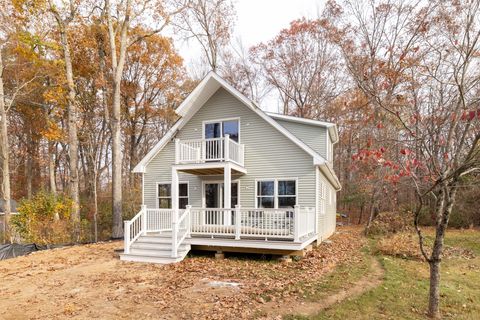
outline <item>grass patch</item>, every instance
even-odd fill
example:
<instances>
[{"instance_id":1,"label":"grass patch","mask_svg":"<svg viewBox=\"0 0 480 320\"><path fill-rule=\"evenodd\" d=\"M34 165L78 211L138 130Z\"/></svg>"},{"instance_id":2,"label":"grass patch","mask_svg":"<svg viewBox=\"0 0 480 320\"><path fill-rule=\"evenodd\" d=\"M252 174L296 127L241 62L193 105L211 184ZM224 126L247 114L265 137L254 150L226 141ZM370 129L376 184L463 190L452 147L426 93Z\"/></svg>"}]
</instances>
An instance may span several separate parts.
<instances>
[{"instance_id":1,"label":"grass patch","mask_svg":"<svg viewBox=\"0 0 480 320\"><path fill-rule=\"evenodd\" d=\"M385 278L381 285L356 298L345 300L324 311L313 317L306 317L291 316L286 319L346 319L350 318L361 319L427 319L426 314L428 299L429 273L428 264L419 260L405 259L401 257L379 255L377 257L385 270ZM477 319L480 314L480 244L480 232L471 230L449 230L446 237L446 246L463 249L473 252L473 256L452 255L443 260L441 272L442 279L441 286L441 311L444 319ZM344 287L343 282L347 285L354 282L357 276L368 271L362 263L347 271L341 267L333 273L323 282L317 283L316 293L310 298L319 299L335 292L340 288ZM370 247L374 248L379 239L371 240ZM431 237L434 230L428 230L427 234ZM369 250L364 250L365 254L369 254ZM372 251L378 251L375 247Z\"/></svg>"},{"instance_id":2,"label":"grass patch","mask_svg":"<svg viewBox=\"0 0 480 320\"><path fill-rule=\"evenodd\" d=\"M323 299L333 293L342 289L346 289L356 282L363 276L371 271L371 261L369 255L370 249L366 246L361 249L361 253L359 258L355 259L355 263L347 262L349 263L343 263L338 266L336 266L334 271L326 276L321 278L316 281L303 282L299 283L297 291L301 294L306 301L317 301Z\"/></svg>"}]
</instances>

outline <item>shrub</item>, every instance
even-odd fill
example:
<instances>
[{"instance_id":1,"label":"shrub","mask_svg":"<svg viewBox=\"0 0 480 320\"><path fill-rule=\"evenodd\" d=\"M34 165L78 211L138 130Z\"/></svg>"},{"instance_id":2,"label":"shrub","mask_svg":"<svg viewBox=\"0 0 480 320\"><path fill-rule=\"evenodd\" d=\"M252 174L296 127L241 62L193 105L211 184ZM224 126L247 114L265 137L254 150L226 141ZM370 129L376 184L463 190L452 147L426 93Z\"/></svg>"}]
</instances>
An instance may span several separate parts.
<instances>
[{"instance_id":1,"label":"shrub","mask_svg":"<svg viewBox=\"0 0 480 320\"><path fill-rule=\"evenodd\" d=\"M377 248L378 253L391 256L419 260L423 260L423 257L420 251L419 247L418 238L416 234L409 232L400 232L387 237L383 238L378 241Z\"/></svg>"},{"instance_id":2,"label":"shrub","mask_svg":"<svg viewBox=\"0 0 480 320\"><path fill-rule=\"evenodd\" d=\"M66 197L45 192L39 192L32 198L21 201L18 210L18 215L12 216L12 224L23 240L29 242L45 245L70 243L72 239L71 237L73 229L70 218L72 205L72 200Z\"/></svg>"},{"instance_id":3,"label":"shrub","mask_svg":"<svg viewBox=\"0 0 480 320\"><path fill-rule=\"evenodd\" d=\"M412 225L413 217L411 212L382 212L373 220L367 231L368 235L372 236L393 234L398 232L407 231L412 229Z\"/></svg>"}]
</instances>

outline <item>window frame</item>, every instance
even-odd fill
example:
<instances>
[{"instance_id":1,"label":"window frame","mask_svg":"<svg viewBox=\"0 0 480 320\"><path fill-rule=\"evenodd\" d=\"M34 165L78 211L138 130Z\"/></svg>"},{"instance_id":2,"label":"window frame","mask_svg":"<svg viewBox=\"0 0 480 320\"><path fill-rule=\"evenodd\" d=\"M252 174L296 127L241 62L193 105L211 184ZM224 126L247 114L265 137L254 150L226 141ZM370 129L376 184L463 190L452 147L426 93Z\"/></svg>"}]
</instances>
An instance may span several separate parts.
<instances>
[{"instance_id":1,"label":"window frame","mask_svg":"<svg viewBox=\"0 0 480 320\"><path fill-rule=\"evenodd\" d=\"M299 184L298 177L282 177L278 178L265 178L255 179L255 188L254 199L255 209L259 209L258 202L259 197L266 197L261 195L258 195L258 182L267 181L274 181L274 208L264 208L267 209L289 209L287 208L279 208L279 204L278 183L280 181L295 181L295 195L282 195L279 197L295 197L295 206L298 205L299 191ZM265 196L270 197L272 196Z\"/></svg>"},{"instance_id":2,"label":"window frame","mask_svg":"<svg viewBox=\"0 0 480 320\"><path fill-rule=\"evenodd\" d=\"M156 208L159 209L172 209L172 205L170 205L170 208L160 208L160 199L170 199L170 204L172 204L171 187L171 181L161 181L156 183ZM185 196L180 196L180 192L179 192L178 199L179 209L183 209L184 208L180 208L180 199L187 199L187 205L191 204L190 203L190 199L189 198L190 194L189 181L179 181L179 189L180 191L180 185L182 184L186 184L187 186L187 195ZM159 193L159 186L161 185L170 185L170 196L166 197L167 196L160 196Z\"/></svg>"},{"instance_id":3,"label":"window frame","mask_svg":"<svg viewBox=\"0 0 480 320\"><path fill-rule=\"evenodd\" d=\"M221 137L224 137L224 129L223 122L233 121L237 121L238 123L238 143L241 143L241 121L240 117L233 117L229 118L225 118L217 119L202 121L202 139L206 139L205 136L206 131L205 128L206 124L219 123L221 124L220 128L221 132Z\"/></svg>"}]
</instances>

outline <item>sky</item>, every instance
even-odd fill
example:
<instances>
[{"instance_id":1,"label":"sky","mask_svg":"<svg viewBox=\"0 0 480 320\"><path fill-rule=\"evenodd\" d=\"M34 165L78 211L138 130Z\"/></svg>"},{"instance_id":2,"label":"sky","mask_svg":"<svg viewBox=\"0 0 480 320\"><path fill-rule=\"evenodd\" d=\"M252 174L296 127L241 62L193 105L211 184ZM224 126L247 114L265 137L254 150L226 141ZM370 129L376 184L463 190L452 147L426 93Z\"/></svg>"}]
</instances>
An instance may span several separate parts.
<instances>
[{"instance_id":1,"label":"sky","mask_svg":"<svg viewBox=\"0 0 480 320\"><path fill-rule=\"evenodd\" d=\"M237 19L232 39L236 41L240 40L244 47L248 48L258 43L268 41L278 34L280 30L288 27L291 21L302 17L313 18L317 17L319 12L323 6L325 0L234 0L235 5L237 12ZM180 53L186 61L187 66L201 54L198 45L193 41L186 43L182 41L177 44Z\"/></svg>"},{"instance_id":2,"label":"sky","mask_svg":"<svg viewBox=\"0 0 480 320\"><path fill-rule=\"evenodd\" d=\"M248 48L261 42L265 42L275 37L283 28L288 28L291 21L304 17L309 18L316 18L323 7L326 0L233 0L237 13L237 17L232 38L232 42L236 44L241 43L244 48ZM190 73L195 74L194 67L195 63L202 54L199 45L193 40L187 43L182 40L177 40L176 46L180 54L185 60L185 64ZM279 98L275 92L270 92L259 104L262 109L273 112L280 112L280 107Z\"/></svg>"}]
</instances>

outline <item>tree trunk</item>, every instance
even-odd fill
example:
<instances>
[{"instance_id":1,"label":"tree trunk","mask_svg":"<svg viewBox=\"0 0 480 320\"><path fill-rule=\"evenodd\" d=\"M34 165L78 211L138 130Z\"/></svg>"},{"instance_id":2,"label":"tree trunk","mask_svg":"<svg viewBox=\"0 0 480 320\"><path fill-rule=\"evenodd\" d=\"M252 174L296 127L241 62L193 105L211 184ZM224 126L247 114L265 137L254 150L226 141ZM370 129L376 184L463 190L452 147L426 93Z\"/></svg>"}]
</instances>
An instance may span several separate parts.
<instances>
[{"instance_id":1,"label":"tree trunk","mask_svg":"<svg viewBox=\"0 0 480 320\"><path fill-rule=\"evenodd\" d=\"M64 54L65 67L68 89L67 101L68 123L69 160L70 173L69 186L70 196L72 199L72 212L71 217L74 230L74 241L77 242L80 240L80 217L79 194L78 165L78 147L77 124L76 97L71 56L66 31L61 25L60 27L60 32L61 42Z\"/></svg>"},{"instance_id":2,"label":"tree trunk","mask_svg":"<svg viewBox=\"0 0 480 320\"><path fill-rule=\"evenodd\" d=\"M49 140L48 145L48 159L49 165L48 163L49 169L49 188L51 193L55 195L57 194L56 180L55 171L55 158L54 156L56 152L55 151L55 143Z\"/></svg>"},{"instance_id":3,"label":"tree trunk","mask_svg":"<svg viewBox=\"0 0 480 320\"><path fill-rule=\"evenodd\" d=\"M121 25L120 40L120 46L117 60L116 39L111 18L110 5L109 0L105 0L105 4L111 53L113 82L113 99L111 123L112 137L112 212L113 219L112 232L112 238L120 238L123 236L122 215L122 161L121 138L121 111L120 107L121 101L120 89L128 44L128 32L130 20L131 1L127 0L125 4L125 15L124 20Z\"/></svg>"},{"instance_id":4,"label":"tree trunk","mask_svg":"<svg viewBox=\"0 0 480 320\"><path fill-rule=\"evenodd\" d=\"M113 217L112 238L121 238L123 234L122 223L122 163L121 140L121 128L120 123L121 119L120 108L120 83L114 80L114 86L113 84L114 94L111 123L112 129L112 187L113 209Z\"/></svg>"},{"instance_id":5,"label":"tree trunk","mask_svg":"<svg viewBox=\"0 0 480 320\"><path fill-rule=\"evenodd\" d=\"M432 318L440 318L440 268L443 250L445 233L453 206L454 205L457 191L456 180L450 184L444 184L440 193L440 194L436 209L436 229L434 245L433 246L431 258L429 262L430 268L430 283L428 315Z\"/></svg>"},{"instance_id":6,"label":"tree trunk","mask_svg":"<svg viewBox=\"0 0 480 320\"><path fill-rule=\"evenodd\" d=\"M3 57L0 46L0 115L1 119L0 130L0 155L2 163L2 194L4 202L4 236L5 242L11 242L10 224L11 204L10 172L9 165L9 152L8 133L7 114L5 106L3 79Z\"/></svg>"}]
</instances>

